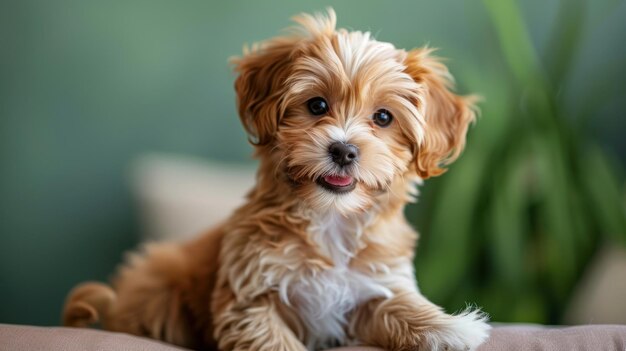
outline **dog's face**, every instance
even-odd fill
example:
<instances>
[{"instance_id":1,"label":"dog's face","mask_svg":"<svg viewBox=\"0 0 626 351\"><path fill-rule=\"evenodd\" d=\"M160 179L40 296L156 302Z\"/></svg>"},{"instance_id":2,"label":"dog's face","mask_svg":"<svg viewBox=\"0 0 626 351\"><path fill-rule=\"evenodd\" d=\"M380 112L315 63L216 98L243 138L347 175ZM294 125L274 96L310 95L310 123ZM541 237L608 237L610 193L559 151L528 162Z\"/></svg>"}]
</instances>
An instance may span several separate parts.
<instances>
[{"instance_id":1,"label":"dog's face","mask_svg":"<svg viewBox=\"0 0 626 351\"><path fill-rule=\"evenodd\" d=\"M335 30L335 13L331 9L326 17L303 15L295 19L301 25L296 33L261 43L234 62L239 76L235 84L242 121L257 148L257 154L272 165L277 181L287 182L300 197L316 209L336 209L343 213L365 209L375 203L377 198L393 189L407 189L406 183L442 173L440 166L455 158L463 147L468 124L475 118L470 99L457 96L448 90L451 84L447 68L430 56L430 49L420 49L407 52L371 38L369 33Z\"/></svg>"}]
</instances>

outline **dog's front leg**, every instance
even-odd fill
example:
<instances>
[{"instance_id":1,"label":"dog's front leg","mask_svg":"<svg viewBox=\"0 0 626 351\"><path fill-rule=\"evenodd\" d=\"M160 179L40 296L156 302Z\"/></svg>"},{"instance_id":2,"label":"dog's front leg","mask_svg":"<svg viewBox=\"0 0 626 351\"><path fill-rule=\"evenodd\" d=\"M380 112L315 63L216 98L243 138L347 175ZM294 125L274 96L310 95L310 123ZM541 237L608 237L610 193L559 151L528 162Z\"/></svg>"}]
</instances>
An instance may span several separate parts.
<instances>
[{"instance_id":1,"label":"dog's front leg","mask_svg":"<svg viewBox=\"0 0 626 351\"><path fill-rule=\"evenodd\" d=\"M214 334L220 350L225 351L306 351L307 349L297 337L283 317L280 307L271 296L265 296L256 299L252 302L243 304L230 301L225 304L223 309L216 313L214 320Z\"/></svg>"},{"instance_id":2,"label":"dog's front leg","mask_svg":"<svg viewBox=\"0 0 626 351\"><path fill-rule=\"evenodd\" d=\"M416 291L397 292L392 298L372 300L360 306L354 313L350 324L351 333L359 340L369 345L378 346L390 351L410 351L417 350L440 351L473 350L487 338L490 327L486 322L487 318L479 311L467 311L457 315L448 315Z\"/></svg>"}]
</instances>

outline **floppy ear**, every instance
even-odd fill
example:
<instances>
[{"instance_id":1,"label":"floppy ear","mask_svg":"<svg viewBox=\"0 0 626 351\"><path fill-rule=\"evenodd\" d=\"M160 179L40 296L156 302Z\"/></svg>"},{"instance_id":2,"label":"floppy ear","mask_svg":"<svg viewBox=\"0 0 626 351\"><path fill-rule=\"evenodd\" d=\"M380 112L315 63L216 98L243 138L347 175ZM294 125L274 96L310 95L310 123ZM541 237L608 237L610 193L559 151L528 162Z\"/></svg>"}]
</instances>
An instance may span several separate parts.
<instances>
[{"instance_id":1,"label":"floppy ear","mask_svg":"<svg viewBox=\"0 0 626 351\"><path fill-rule=\"evenodd\" d=\"M256 44L250 49L244 48L244 53L242 57L230 59L234 66L234 70L238 75L235 85L239 115L243 125L250 137L250 141L256 145L264 145L269 143L277 130L279 121L284 111L280 100L284 89L292 53L296 44L293 38L277 38L260 44Z\"/></svg>"},{"instance_id":2,"label":"floppy ear","mask_svg":"<svg viewBox=\"0 0 626 351\"><path fill-rule=\"evenodd\" d=\"M445 172L444 167L456 159L464 148L467 130L470 123L475 120L475 104L477 97L471 96L459 96L450 91L453 87L453 80L446 66L437 58L431 55L432 49L422 48L408 52L405 60L406 72L418 83L422 85L425 92L425 99L423 109L425 121L423 140L418 144L416 159L416 170L419 176L425 179L429 177L439 175Z\"/></svg>"}]
</instances>

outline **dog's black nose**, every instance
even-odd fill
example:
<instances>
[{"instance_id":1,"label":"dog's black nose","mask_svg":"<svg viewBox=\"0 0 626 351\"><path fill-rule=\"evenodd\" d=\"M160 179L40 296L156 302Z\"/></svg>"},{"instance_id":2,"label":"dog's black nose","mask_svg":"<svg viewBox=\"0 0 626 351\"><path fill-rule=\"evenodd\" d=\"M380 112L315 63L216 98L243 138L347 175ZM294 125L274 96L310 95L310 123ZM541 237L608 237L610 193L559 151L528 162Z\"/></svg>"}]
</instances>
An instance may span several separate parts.
<instances>
[{"instance_id":1,"label":"dog's black nose","mask_svg":"<svg viewBox=\"0 0 626 351\"><path fill-rule=\"evenodd\" d=\"M358 159L359 153L358 148L354 145L341 142L336 142L331 144L329 148L329 154L331 155L333 162L339 165L343 166L351 164L354 161Z\"/></svg>"}]
</instances>

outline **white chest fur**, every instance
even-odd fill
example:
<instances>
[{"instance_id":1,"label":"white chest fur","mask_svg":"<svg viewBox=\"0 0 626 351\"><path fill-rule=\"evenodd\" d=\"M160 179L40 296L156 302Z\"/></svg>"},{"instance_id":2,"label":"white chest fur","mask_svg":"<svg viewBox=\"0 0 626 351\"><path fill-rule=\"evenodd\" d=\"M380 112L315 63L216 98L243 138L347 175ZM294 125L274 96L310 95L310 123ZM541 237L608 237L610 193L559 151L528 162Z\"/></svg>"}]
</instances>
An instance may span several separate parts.
<instances>
[{"instance_id":1,"label":"white chest fur","mask_svg":"<svg viewBox=\"0 0 626 351\"><path fill-rule=\"evenodd\" d=\"M289 289L290 302L297 310L307 329L307 347L311 350L331 346L335 343L346 343L345 327L347 322L346 315L359 304L375 297L384 296L391 296L391 291L372 275L368 275L364 272L359 272L349 267L349 263L359 245L364 219L348 218L333 213L312 221L309 230L311 237L317 244L322 252L334 262L334 267L318 274L300 277Z\"/></svg>"}]
</instances>

